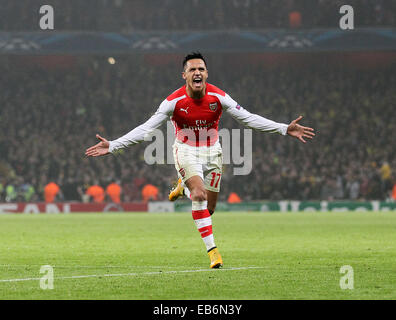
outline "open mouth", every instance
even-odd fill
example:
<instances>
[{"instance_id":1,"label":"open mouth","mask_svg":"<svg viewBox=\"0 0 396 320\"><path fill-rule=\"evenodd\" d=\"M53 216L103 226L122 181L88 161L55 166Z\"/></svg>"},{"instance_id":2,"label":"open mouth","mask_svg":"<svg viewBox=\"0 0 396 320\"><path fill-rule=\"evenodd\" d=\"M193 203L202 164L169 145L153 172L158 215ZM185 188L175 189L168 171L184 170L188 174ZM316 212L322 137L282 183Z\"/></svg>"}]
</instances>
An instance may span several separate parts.
<instances>
[{"instance_id":1,"label":"open mouth","mask_svg":"<svg viewBox=\"0 0 396 320\"><path fill-rule=\"evenodd\" d=\"M194 77L193 82L194 87L201 87L202 85L202 78L195 78Z\"/></svg>"}]
</instances>

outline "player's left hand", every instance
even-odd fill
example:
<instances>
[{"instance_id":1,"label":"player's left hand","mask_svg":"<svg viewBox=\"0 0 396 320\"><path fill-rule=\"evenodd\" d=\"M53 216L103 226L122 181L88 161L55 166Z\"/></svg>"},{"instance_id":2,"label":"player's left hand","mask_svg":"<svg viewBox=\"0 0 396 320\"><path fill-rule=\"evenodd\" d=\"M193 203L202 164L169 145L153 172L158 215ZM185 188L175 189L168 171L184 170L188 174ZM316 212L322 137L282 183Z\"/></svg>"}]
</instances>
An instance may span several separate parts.
<instances>
[{"instance_id":1,"label":"player's left hand","mask_svg":"<svg viewBox=\"0 0 396 320\"><path fill-rule=\"evenodd\" d=\"M314 129L309 127L305 127L298 124L298 122L304 117L300 116L298 118L292 121L289 125L287 129L287 133L291 136L295 137L304 143L307 141L303 138L311 139L315 136Z\"/></svg>"}]
</instances>

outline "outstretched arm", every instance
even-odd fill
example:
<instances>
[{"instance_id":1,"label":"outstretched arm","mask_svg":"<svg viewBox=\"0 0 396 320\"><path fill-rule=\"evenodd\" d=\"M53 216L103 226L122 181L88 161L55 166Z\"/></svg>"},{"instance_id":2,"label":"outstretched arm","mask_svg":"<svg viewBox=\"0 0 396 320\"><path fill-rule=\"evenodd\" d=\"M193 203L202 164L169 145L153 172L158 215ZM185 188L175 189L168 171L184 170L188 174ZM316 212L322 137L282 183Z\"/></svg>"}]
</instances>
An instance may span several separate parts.
<instances>
[{"instance_id":1,"label":"outstretched arm","mask_svg":"<svg viewBox=\"0 0 396 320\"><path fill-rule=\"evenodd\" d=\"M288 126L287 124L279 123L250 112L238 105L234 106L236 107L231 107L226 110L233 118L242 124L246 127L250 128L264 132L277 133L284 135L288 134L287 133Z\"/></svg>"},{"instance_id":2,"label":"outstretched arm","mask_svg":"<svg viewBox=\"0 0 396 320\"><path fill-rule=\"evenodd\" d=\"M300 116L296 119L292 121L289 125L272 121L261 116L256 114L251 113L242 107L229 96L226 93L225 97L218 97L222 100L222 104L226 112L228 113L235 119L247 127L261 131L266 132L275 132L283 135L287 135L287 134L300 140L301 142L306 143L306 140L303 138L311 139L315 136L314 129L307 127L302 126L297 123L303 118Z\"/></svg>"},{"instance_id":3,"label":"outstretched arm","mask_svg":"<svg viewBox=\"0 0 396 320\"><path fill-rule=\"evenodd\" d=\"M169 118L169 116L173 113L174 105L166 100L164 100L159 107L155 114L143 124L137 127L121 137L113 141L109 141L102 137L98 133L96 136L100 141L100 142L86 150L85 155L88 156L96 157L105 155L126 147L130 145L140 143L156 129Z\"/></svg>"}]
</instances>

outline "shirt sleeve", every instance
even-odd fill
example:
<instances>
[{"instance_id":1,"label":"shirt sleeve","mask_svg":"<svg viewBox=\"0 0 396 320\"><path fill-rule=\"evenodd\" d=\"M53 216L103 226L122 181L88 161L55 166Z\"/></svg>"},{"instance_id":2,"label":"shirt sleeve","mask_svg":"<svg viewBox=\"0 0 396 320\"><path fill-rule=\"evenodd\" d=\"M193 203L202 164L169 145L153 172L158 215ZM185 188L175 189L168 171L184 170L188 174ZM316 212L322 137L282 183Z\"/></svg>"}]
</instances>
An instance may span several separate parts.
<instances>
[{"instance_id":1,"label":"shirt sleeve","mask_svg":"<svg viewBox=\"0 0 396 320\"><path fill-rule=\"evenodd\" d=\"M172 116L175 104L166 100L164 100L159 107L155 113L144 123L140 125L121 137L115 140L109 142L109 152L114 153L118 150L143 141L153 133L155 129L159 127L171 116Z\"/></svg>"},{"instance_id":2,"label":"shirt sleeve","mask_svg":"<svg viewBox=\"0 0 396 320\"><path fill-rule=\"evenodd\" d=\"M279 123L265 118L259 115L251 113L242 107L226 93L225 96L221 96L220 101L224 110L240 123L249 128L255 129L263 132L278 133L286 136L288 126L287 124Z\"/></svg>"}]
</instances>

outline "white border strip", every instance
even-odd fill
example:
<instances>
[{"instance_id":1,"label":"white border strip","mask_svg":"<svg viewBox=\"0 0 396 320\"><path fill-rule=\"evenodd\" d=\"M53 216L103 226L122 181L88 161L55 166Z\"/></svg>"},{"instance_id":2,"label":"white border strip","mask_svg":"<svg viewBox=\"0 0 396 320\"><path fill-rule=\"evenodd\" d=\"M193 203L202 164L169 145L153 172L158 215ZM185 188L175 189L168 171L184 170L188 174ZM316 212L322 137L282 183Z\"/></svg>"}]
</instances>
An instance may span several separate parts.
<instances>
[{"instance_id":1,"label":"white border strip","mask_svg":"<svg viewBox=\"0 0 396 320\"><path fill-rule=\"evenodd\" d=\"M54 280L69 279L93 278L98 277L111 277L134 276L158 275L167 274L189 273L202 272L207 272L214 271L214 269L197 269L195 270L190 270L168 271L158 271L154 272L136 273L131 273L109 274L87 275L66 276L62 277L55 277ZM41 277L37 278L32 278L10 279L4 279L0 280L0 282L17 282L28 281L41 280ZM222 268L219 270L224 271L246 270L251 269L263 269L263 267L237 267L233 268Z\"/></svg>"}]
</instances>

